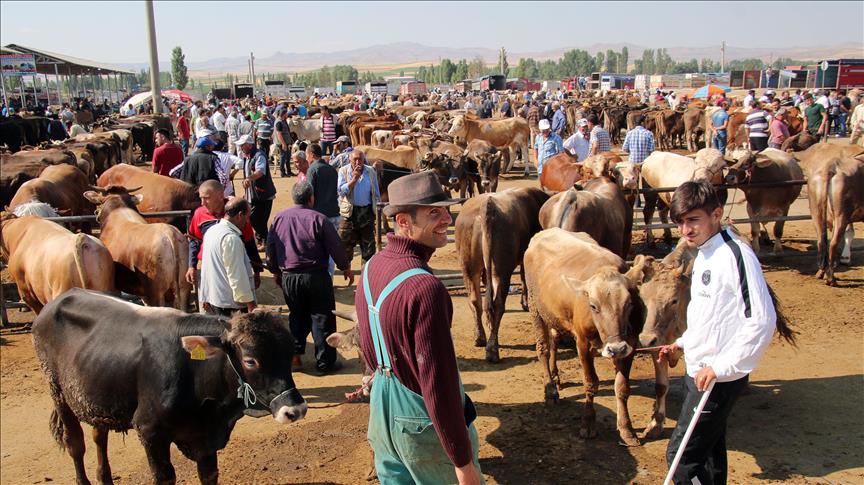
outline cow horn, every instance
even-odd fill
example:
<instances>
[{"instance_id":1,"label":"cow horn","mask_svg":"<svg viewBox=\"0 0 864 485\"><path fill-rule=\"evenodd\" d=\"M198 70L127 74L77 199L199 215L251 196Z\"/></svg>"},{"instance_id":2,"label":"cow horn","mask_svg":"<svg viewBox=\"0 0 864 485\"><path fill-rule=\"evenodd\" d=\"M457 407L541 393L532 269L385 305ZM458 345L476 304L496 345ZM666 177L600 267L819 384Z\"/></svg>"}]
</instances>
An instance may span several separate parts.
<instances>
[{"instance_id":1,"label":"cow horn","mask_svg":"<svg viewBox=\"0 0 864 485\"><path fill-rule=\"evenodd\" d=\"M144 187L143 186L139 186L139 187L127 189L127 192L130 193L140 190Z\"/></svg>"},{"instance_id":2,"label":"cow horn","mask_svg":"<svg viewBox=\"0 0 864 485\"><path fill-rule=\"evenodd\" d=\"M106 194L107 192L107 190L105 188L97 186L91 185L89 185L89 188L101 194Z\"/></svg>"}]
</instances>

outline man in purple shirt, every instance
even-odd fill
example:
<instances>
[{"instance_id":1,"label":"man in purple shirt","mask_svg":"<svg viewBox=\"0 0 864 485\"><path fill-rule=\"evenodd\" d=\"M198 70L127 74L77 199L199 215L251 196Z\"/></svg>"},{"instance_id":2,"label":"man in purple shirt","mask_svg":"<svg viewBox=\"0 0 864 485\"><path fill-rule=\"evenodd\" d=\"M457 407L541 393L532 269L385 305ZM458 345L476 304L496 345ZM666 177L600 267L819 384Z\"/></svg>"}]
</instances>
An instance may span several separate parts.
<instances>
[{"instance_id":1,"label":"man in purple shirt","mask_svg":"<svg viewBox=\"0 0 864 485\"><path fill-rule=\"evenodd\" d=\"M273 273L276 284L282 288L286 304L289 309L289 328L295 340L294 368L299 368L302 364L300 357L304 352L307 337L311 331L315 347L316 369L321 375L335 371L340 367L335 349L326 345L326 338L336 331L334 294L332 278L328 272L328 262L331 256L350 286L354 278L350 267L351 261L343 247L335 228L324 215L312 209L314 202L313 188L307 180L296 183L292 191L292 197L295 205L277 214L269 230L266 249L269 270Z\"/></svg>"}]
</instances>

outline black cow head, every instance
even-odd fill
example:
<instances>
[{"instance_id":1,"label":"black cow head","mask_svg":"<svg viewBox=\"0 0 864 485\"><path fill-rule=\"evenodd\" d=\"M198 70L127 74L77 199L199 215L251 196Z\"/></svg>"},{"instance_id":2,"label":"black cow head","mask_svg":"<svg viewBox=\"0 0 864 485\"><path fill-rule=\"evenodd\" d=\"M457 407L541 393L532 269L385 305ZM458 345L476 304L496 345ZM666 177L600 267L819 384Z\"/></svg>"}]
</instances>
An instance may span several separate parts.
<instances>
[{"instance_id":1,"label":"black cow head","mask_svg":"<svg viewBox=\"0 0 864 485\"><path fill-rule=\"evenodd\" d=\"M422 159L420 165L420 170L430 170L434 171L445 189L455 190L458 186L459 180L458 167L459 163L454 161L449 157L443 154L437 154L433 152L429 152Z\"/></svg>"},{"instance_id":2,"label":"black cow head","mask_svg":"<svg viewBox=\"0 0 864 485\"><path fill-rule=\"evenodd\" d=\"M762 168L769 166L773 163L773 160L764 156L760 156L760 152L752 152L746 149L739 149L733 151L730 156L731 165L729 165L727 174L724 179L725 183L731 185L746 183L750 181L753 171Z\"/></svg>"},{"instance_id":3,"label":"black cow head","mask_svg":"<svg viewBox=\"0 0 864 485\"><path fill-rule=\"evenodd\" d=\"M247 314L237 314L228 321L226 330L220 336L181 336L181 343L192 359L206 359L227 356L226 364L234 369L227 374L235 374L241 384L237 395L246 401L246 414L258 418L270 414L283 425L303 418L307 411L307 404L294 383L291 364L294 351L294 340L289 330L274 313L257 310Z\"/></svg>"}]
</instances>

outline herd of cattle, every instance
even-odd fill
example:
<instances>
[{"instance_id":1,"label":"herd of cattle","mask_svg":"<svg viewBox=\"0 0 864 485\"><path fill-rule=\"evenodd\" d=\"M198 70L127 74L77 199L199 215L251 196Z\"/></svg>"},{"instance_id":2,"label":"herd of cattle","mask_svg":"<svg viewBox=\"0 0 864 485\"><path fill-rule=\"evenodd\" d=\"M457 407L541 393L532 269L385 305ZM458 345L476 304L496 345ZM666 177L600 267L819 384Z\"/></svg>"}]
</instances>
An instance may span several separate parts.
<instances>
[{"instance_id":1,"label":"herd of cattle","mask_svg":"<svg viewBox=\"0 0 864 485\"><path fill-rule=\"evenodd\" d=\"M142 213L195 209L200 204L195 186L134 166L138 153L147 160L155 128L170 126L169 118L156 115L102 121L91 134L39 149L42 119L16 118L2 121L4 138L13 124L24 143L2 154L2 256L24 302L39 315L32 326L37 353L48 376L55 409L50 426L55 437L72 455L79 483L88 483L83 463L84 445L80 420L93 425L98 452L98 475L105 484L112 480L107 458L107 431L138 430L156 480L161 483L175 478L168 451L172 442L197 465L201 483L216 483L216 451L224 447L238 418L270 414L281 423L303 418L307 408L291 377L292 338L275 317L263 311L229 320L187 313L191 289L186 280L188 245L180 220L145 219ZM434 169L445 188L475 195L465 202L455 223L455 242L475 323L475 345L485 347L488 362L500 361L498 335L513 272L519 267L523 284L522 306L533 318L547 401L558 400L557 341L562 334L575 336L587 394L581 436L596 437L593 399L599 385L593 363L596 354L610 359L616 371L617 429L624 444L639 444L627 411L629 372L637 349L671 342L685 330L693 250L681 245L661 261L639 254L629 266L635 187L671 188L693 178L738 186L745 196L750 217L784 216L801 191L801 183L769 187L763 183L807 181L807 193L817 234L819 270L830 283L844 236L843 260L850 257L852 222L864 220L864 149L855 146L820 143L800 151L768 149L756 154L737 146L725 154L709 147L689 156L657 150L638 169L610 152L578 162L565 153L548 160L538 187L497 190L499 174L508 172L517 158L529 169L530 128L524 118L478 119L472 112L421 105L397 106L378 112L351 112L338 105L341 131L379 167L384 201L387 184L400 174ZM666 364L655 364L657 384L653 416L645 434L649 439L662 433L669 377ZM642 108L627 109L620 98L592 98L590 104L610 126ZM670 192L646 192L643 214L648 225L657 207L666 223ZM42 217L95 214L100 236L96 239L85 221L69 230ZM289 124L297 140L316 141L320 128L298 118ZM674 126L657 130L672 146L692 107L672 115ZM148 309L114 297L120 290L141 297ZM783 222L774 223L774 249L780 251ZM759 251L759 223L752 223L752 245ZM793 338L783 318L777 318L781 336ZM658 109L655 128L672 118ZM337 333L332 343L357 341Z\"/></svg>"}]
</instances>

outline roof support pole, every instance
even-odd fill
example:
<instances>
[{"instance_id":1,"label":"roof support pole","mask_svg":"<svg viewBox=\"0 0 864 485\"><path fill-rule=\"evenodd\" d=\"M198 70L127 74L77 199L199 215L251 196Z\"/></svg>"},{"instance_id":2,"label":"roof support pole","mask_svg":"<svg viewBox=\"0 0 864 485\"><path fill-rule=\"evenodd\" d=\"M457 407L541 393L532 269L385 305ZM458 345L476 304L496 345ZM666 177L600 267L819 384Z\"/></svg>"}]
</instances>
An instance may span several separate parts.
<instances>
[{"instance_id":1,"label":"roof support pole","mask_svg":"<svg viewBox=\"0 0 864 485\"><path fill-rule=\"evenodd\" d=\"M150 69L152 101L155 114L161 114L163 110L161 98L161 94L159 70L154 13L152 0L145 0L145 8L148 27L148 38L150 58Z\"/></svg>"},{"instance_id":2,"label":"roof support pole","mask_svg":"<svg viewBox=\"0 0 864 485\"><path fill-rule=\"evenodd\" d=\"M59 74L57 62L56 64L55 62L54 67L55 78L57 93L57 100L58 98L57 104L62 106L61 85L61 79Z\"/></svg>"},{"instance_id":3,"label":"roof support pole","mask_svg":"<svg viewBox=\"0 0 864 485\"><path fill-rule=\"evenodd\" d=\"M10 108L10 107L7 96L5 86L5 76L3 76L2 71L1 69L0 71L0 90L2 90L2 96L4 105L8 108Z\"/></svg>"}]
</instances>

